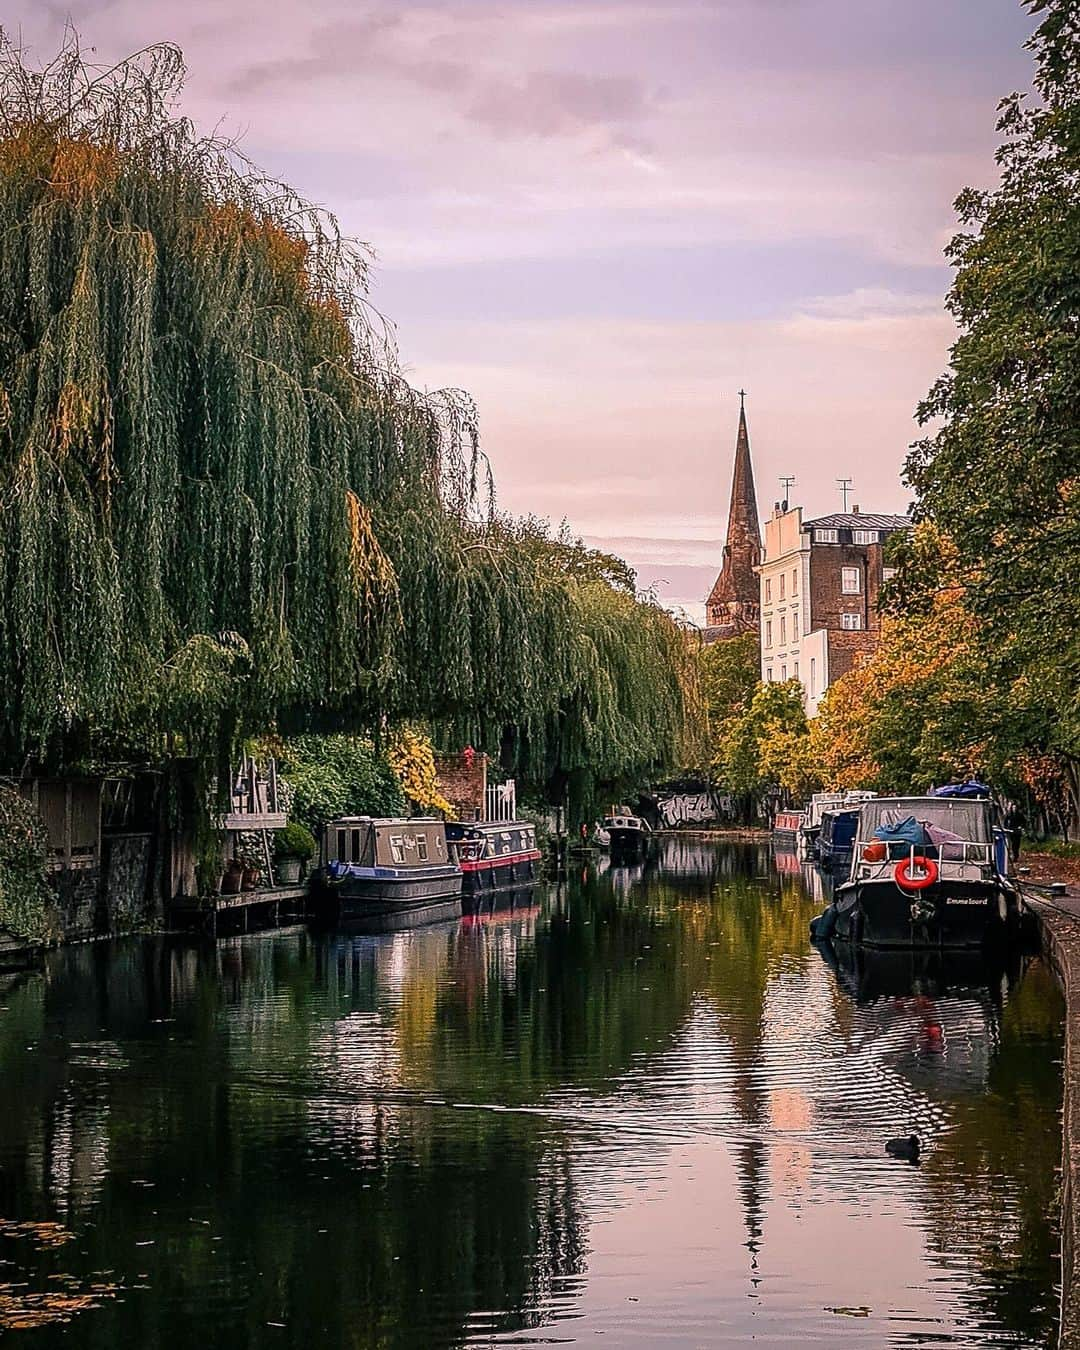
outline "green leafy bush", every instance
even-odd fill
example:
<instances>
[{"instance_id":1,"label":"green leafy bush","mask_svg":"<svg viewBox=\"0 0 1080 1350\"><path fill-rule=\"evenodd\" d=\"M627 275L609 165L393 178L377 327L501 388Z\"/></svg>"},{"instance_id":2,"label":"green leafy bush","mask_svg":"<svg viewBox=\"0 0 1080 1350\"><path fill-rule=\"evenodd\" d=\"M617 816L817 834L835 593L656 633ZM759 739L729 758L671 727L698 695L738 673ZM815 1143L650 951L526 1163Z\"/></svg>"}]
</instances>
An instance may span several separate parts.
<instances>
[{"instance_id":1,"label":"green leafy bush","mask_svg":"<svg viewBox=\"0 0 1080 1350\"><path fill-rule=\"evenodd\" d=\"M52 894L46 875L47 837L44 823L30 802L11 787L0 785L0 927L17 937L31 942L48 942L56 936L51 904Z\"/></svg>"},{"instance_id":2,"label":"green leafy bush","mask_svg":"<svg viewBox=\"0 0 1080 1350\"><path fill-rule=\"evenodd\" d=\"M275 833L274 846L274 855L276 859L294 858L306 863L315 854L316 842L314 835L307 827L298 821L290 821L285 827Z\"/></svg>"},{"instance_id":3,"label":"green leafy bush","mask_svg":"<svg viewBox=\"0 0 1080 1350\"><path fill-rule=\"evenodd\" d=\"M369 814L375 816L393 816L406 814L406 803L401 786L387 762L366 738L343 735L317 736L305 735L288 740L280 757L281 772L293 791L293 813L317 838L328 821L344 814Z\"/></svg>"}]
</instances>

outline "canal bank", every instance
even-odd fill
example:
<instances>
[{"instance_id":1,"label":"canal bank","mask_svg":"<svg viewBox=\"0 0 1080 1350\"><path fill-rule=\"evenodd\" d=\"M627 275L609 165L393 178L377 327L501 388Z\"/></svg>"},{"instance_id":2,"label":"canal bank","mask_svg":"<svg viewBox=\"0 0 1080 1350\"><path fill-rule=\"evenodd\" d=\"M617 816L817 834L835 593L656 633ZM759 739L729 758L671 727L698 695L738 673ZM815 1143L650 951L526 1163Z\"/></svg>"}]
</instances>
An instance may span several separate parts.
<instances>
[{"instance_id":1,"label":"canal bank","mask_svg":"<svg viewBox=\"0 0 1080 1350\"><path fill-rule=\"evenodd\" d=\"M1024 896L1037 922L1043 951L1062 988L1066 1002L1063 1069L1064 1091L1062 1118L1062 1302L1059 1346L1064 1350L1080 1347L1080 889L1072 887L1056 894L1050 887L1028 887Z\"/></svg>"}]
</instances>

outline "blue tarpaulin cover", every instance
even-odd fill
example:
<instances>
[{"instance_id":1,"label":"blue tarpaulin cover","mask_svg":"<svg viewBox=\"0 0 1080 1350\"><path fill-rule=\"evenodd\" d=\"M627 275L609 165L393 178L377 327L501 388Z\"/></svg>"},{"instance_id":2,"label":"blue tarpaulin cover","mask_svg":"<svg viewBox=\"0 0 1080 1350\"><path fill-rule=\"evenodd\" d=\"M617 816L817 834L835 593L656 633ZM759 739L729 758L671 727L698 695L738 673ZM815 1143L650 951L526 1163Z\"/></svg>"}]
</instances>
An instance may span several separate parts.
<instances>
[{"instance_id":1,"label":"blue tarpaulin cover","mask_svg":"<svg viewBox=\"0 0 1080 1350\"><path fill-rule=\"evenodd\" d=\"M990 787L975 780L967 780L961 783L945 785L931 790L929 795L935 797L978 799L991 797L991 791Z\"/></svg>"},{"instance_id":2,"label":"blue tarpaulin cover","mask_svg":"<svg viewBox=\"0 0 1080 1350\"><path fill-rule=\"evenodd\" d=\"M928 842L923 825L912 815L894 824L883 824L878 826L873 833L875 839L887 842L897 842L917 846L924 846Z\"/></svg>"}]
</instances>

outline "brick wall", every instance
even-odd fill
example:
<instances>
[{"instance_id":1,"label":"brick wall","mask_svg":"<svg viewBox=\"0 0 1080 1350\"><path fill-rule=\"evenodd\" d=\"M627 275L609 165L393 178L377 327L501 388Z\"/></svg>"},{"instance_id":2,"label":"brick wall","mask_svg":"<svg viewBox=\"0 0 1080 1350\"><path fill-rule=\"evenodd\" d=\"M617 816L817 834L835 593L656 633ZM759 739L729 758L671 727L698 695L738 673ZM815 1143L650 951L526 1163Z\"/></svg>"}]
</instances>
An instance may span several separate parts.
<instances>
[{"instance_id":1,"label":"brick wall","mask_svg":"<svg viewBox=\"0 0 1080 1350\"><path fill-rule=\"evenodd\" d=\"M488 757L482 753L474 753L471 757L462 752L457 754L435 754L436 773L442 793L454 807L458 818L464 820L481 819L484 812Z\"/></svg>"},{"instance_id":2,"label":"brick wall","mask_svg":"<svg viewBox=\"0 0 1080 1350\"><path fill-rule=\"evenodd\" d=\"M830 685L864 660L873 654L879 639L879 632L832 630L827 633L828 649L828 671Z\"/></svg>"},{"instance_id":3,"label":"brick wall","mask_svg":"<svg viewBox=\"0 0 1080 1350\"><path fill-rule=\"evenodd\" d=\"M841 614L855 612L861 615L864 632L875 633L880 629L878 606L883 577L883 549L880 543L866 546L858 545L816 544L811 546L810 563L810 629L841 629ZM860 574L860 594L844 595L842 591L842 569L846 567L856 567Z\"/></svg>"}]
</instances>

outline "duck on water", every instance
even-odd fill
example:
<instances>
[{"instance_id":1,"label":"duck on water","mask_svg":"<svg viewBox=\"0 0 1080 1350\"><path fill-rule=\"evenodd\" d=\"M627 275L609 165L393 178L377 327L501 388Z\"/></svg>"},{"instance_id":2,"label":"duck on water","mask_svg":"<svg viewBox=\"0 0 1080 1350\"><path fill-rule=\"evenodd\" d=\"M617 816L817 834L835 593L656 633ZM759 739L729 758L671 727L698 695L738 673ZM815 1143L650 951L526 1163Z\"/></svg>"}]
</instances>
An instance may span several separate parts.
<instances>
[{"instance_id":1,"label":"duck on water","mask_svg":"<svg viewBox=\"0 0 1080 1350\"><path fill-rule=\"evenodd\" d=\"M925 797L880 797L860 806L848 879L836 888L832 905L810 925L813 937L888 947L972 947L1006 939L1018 931L1023 905L1009 873L1008 850L998 811L986 788L974 784L944 789Z\"/></svg>"}]
</instances>

